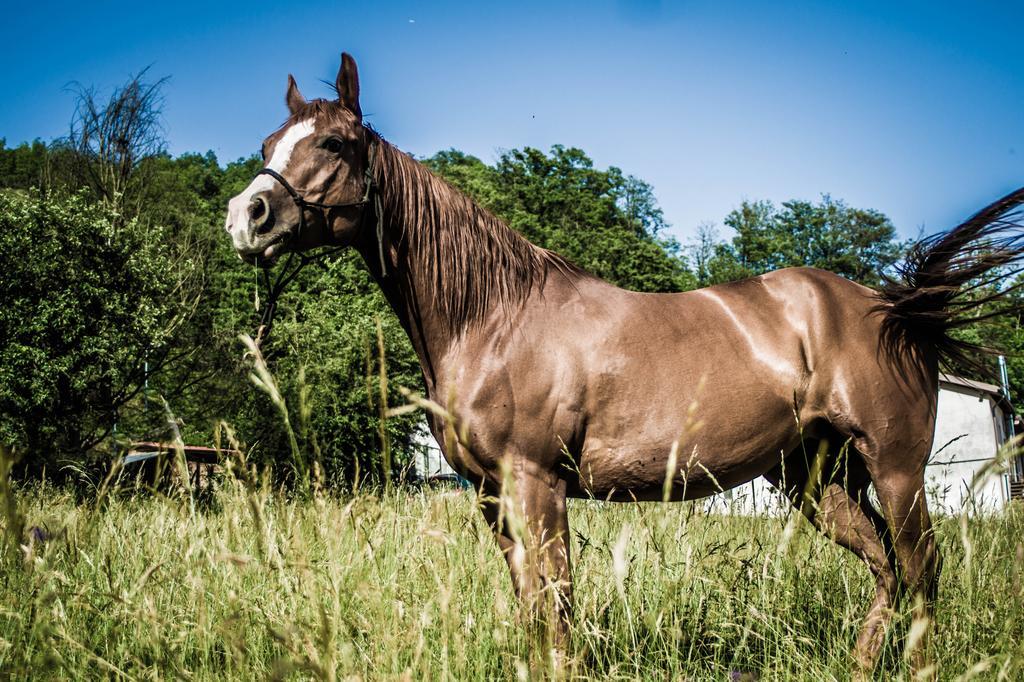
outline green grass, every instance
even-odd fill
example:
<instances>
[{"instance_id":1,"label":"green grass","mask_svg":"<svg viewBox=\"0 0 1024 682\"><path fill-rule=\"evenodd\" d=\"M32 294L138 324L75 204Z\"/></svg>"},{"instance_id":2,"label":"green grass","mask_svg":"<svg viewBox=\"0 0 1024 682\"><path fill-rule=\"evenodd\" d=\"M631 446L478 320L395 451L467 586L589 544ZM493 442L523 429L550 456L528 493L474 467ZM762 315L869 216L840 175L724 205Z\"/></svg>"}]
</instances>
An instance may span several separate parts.
<instances>
[{"instance_id":1,"label":"green grass","mask_svg":"<svg viewBox=\"0 0 1024 682\"><path fill-rule=\"evenodd\" d=\"M33 485L14 492L26 526L46 527L54 538L6 550L0 567L0 678L246 679L272 677L339 679L513 679L530 675L530 656L505 566L469 492L404 492L293 500L266 489L228 481L209 505L155 495L107 495L95 504L80 504L67 492ZM848 679L852 643L873 591L868 573L852 556L818 537L802 519L788 549L779 548L786 519L706 516L692 504L613 505L579 501L571 506L576 587L571 675L581 678L727 680L731 671L756 671L762 679ZM938 520L945 565L939 596L935 648L941 678L1020 679L1024 672L1024 616L1020 591L1024 557L1024 510L1014 508L994 516ZM889 642L878 679L907 675L897 643ZM623 561L617 574L613 557L617 544Z\"/></svg>"}]
</instances>

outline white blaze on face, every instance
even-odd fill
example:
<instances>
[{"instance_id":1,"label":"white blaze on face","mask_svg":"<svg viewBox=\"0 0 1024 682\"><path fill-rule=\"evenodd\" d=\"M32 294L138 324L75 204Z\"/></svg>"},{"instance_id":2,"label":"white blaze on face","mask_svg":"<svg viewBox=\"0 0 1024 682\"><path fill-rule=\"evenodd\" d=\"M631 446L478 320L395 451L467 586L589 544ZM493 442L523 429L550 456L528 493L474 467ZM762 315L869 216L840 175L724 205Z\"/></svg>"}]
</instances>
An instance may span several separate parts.
<instances>
[{"instance_id":1,"label":"white blaze on face","mask_svg":"<svg viewBox=\"0 0 1024 682\"><path fill-rule=\"evenodd\" d=\"M247 188L229 201L225 227L230 234L236 250L242 252L253 252L259 250L254 232L249 225L248 208L254 195L260 192L272 189L277 182L268 175L258 175ZM313 119L307 119L291 126L278 141L266 167L284 176L293 151L297 143L313 134L315 130Z\"/></svg>"}]
</instances>

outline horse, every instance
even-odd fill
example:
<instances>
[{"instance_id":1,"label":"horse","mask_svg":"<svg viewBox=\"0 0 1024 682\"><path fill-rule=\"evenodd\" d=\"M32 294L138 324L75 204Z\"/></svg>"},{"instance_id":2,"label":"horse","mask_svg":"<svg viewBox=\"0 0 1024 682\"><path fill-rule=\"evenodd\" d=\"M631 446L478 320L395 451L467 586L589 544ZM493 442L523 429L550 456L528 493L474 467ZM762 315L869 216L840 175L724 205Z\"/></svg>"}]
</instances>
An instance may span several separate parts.
<instances>
[{"instance_id":1,"label":"horse","mask_svg":"<svg viewBox=\"0 0 1024 682\"><path fill-rule=\"evenodd\" d=\"M531 242L387 141L362 120L356 62L343 52L333 100L306 100L289 75L285 99L290 117L262 142L264 169L229 203L225 226L240 258L263 265L323 246L356 249L408 335L422 368L427 401L446 408L428 413L429 426L452 467L479 487L480 507L508 564L515 590L529 611L553 623L555 647L564 647L572 610L567 497L614 501L698 499L763 476L803 511L819 531L860 558L874 577L876 589L852 652L856 670L868 675L875 667L894 609L903 598L912 599L915 616L931 620L941 563L924 492L924 472L934 433L939 365L980 350L949 335L953 328L982 316L982 305L1009 307L1001 291L978 297L975 284L996 282L1002 266L1016 262L1023 248L1012 231L1024 188L1002 198L948 232L918 242L899 272L876 290L825 271L796 267L684 293L637 293L614 286ZM926 663L921 645L913 657L918 667ZM702 426L691 428L695 405Z\"/></svg>"}]
</instances>

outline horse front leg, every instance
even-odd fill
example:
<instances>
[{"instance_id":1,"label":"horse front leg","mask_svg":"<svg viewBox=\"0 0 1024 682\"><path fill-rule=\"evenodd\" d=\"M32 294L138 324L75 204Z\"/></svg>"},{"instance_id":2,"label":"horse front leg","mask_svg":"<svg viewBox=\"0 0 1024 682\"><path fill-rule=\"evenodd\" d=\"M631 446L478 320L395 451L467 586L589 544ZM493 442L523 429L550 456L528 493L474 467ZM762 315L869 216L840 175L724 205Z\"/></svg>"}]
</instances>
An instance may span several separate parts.
<instances>
[{"instance_id":1,"label":"horse front leg","mask_svg":"<svg viewBox=\"0 0 1024 682\"><path fill-rule=\"evenodd\" d=\"M508 565L516 594L533 633L539 636L539 642L558 659L564 654L568 645L569 626L572 613L572 593L569 548L569 529L567 516L565 483L550 472L506 475L504 485L481 498L482 511L495 536Z\"/></svg>"}]
</instances>

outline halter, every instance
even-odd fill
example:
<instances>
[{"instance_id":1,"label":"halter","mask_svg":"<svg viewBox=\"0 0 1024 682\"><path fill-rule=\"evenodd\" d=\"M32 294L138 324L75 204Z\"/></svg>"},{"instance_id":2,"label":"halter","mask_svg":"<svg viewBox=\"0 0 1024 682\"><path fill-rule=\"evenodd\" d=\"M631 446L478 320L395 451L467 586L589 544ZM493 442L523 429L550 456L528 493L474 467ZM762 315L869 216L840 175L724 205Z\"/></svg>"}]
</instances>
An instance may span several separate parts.
<instances>
[{"instance_id":1,"label":"halter","mask_svg":"<svg viewBox=\"0 0 1024 682\"><path fill-rule=\"evenodd\" d=\"M343 250L345 245L326 249L314 255L301 254L294 250L290 251L275 281L271 282L269 266L261 268L263 279L268 292L265 307L256 333L255 344L258 348L269 337L272 327L278 299L288 285L302 270L306 265ZM285 236L284 241L295 241L307 228L305 213L307 209L320 211L325 223L327 222L326 210L370 205L374 185L373 178L376 144L371 141L368 161L364 176L364 193L361 199L351 202L334 204L307 200L278 172L268 167L259 170L255 176L267 175L274 179L287 191L299 210L299 224L296 230ZM374 196L374 206L377 216L376 232L382 276L386 276L386 270L383 245L383 215L380 195L378 191ZM298 255L298 263L292 268L292 260Z\"/></svg>"}]
</instances>

